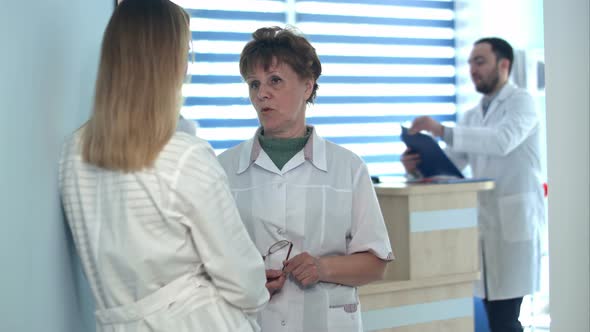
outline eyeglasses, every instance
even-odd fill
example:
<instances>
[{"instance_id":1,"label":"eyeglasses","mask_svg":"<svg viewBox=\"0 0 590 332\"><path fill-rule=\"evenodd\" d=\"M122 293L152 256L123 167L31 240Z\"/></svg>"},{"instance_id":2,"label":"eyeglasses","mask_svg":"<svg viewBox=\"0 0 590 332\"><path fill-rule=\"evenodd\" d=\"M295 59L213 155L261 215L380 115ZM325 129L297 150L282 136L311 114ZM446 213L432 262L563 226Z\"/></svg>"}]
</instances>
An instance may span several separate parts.
<instances>
[{"instance_id":1,"label":"eyeglasses","mask_svg":"<svg viewBox=\"0 0 590 332\"><path fill-rule=\"evenodd\" d=\"M291 241L285 240L281 240L277 242L270 246L266 254L262 256L264 261L270 255L277 252L286 247L289 246L285 261L289 259L293 244Z\"/></svg>"}]
</instances>

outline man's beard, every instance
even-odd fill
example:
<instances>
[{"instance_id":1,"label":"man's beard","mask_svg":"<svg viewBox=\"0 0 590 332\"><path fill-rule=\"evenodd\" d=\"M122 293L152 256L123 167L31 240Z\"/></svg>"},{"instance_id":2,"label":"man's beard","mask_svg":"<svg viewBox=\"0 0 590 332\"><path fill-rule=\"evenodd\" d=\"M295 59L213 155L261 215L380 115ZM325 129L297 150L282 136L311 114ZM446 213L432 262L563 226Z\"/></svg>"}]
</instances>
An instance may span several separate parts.
<instances>
[{"instance_id":1,"label":"man's beard","mask_svg":"<svg viewBox=\"0 0 590 332\"><path fill-rule=\"evenodd\" d=\"M499 77L498 68L495 68L497 69L493 72L493 76L489 77L485 80L481 80L480 84L475 86L477 91L483 94L488 94L492 92L497 86L499 82Z\"/></svg>"}]
</instances>

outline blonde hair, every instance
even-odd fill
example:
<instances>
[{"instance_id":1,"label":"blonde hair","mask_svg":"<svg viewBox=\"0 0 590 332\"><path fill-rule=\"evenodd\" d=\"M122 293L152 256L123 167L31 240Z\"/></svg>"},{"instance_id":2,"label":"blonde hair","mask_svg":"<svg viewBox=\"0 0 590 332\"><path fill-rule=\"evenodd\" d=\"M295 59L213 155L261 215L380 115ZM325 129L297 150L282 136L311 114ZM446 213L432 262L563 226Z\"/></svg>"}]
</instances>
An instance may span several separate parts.
<instances>
[{"instance_id":1,"label":"blonde hair","mask_svg":"<svg viewBox=\"0 0 590 332\"><path fill-rule=\"evenodd\" d=\"M159 153L174 134L182 101L181 90L187 68L189 45L191 38L188 15L182 8L167 0L124 0L115 10L104 33L96 86L92 116L82 129L82 155L85 162L107 169L128 172L140 170L153 165Z\"/></svg>"}]
</instances>

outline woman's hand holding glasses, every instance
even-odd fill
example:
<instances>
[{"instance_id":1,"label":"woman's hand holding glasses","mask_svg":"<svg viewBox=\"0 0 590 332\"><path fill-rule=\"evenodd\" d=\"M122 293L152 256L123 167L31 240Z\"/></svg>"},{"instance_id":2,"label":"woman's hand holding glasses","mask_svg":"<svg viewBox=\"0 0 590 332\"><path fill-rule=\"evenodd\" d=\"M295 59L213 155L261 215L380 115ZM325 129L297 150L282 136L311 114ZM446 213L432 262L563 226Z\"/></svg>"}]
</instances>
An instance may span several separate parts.
<instances>
[{"instance_id":1,"label":"woman's hand holding glasses","mask_svg":"<svg viewBox=\"0 0 590 332\"><path fill-rule=\"evenodd\" d=\"M299 282L304 288L315 284L323 279L322 275L322 271L319 259L311 255L308 252L304 252L297 255L291 259L286 261L283 270L287 275L289 274Z\"/></svg>"},{"instance_id":2,"label":"woman's hand holding glasses","mask_svg":"<svg viewBox=\"0 0 590 332\"><path fill-rule=\"evenodd\" d=\"M280 270L276 269L266 269L266 287L269 292L271 297L283 287L286 280L286 274L284 268ZM277 242L270 246L267 252L263 257L266 264L267 259L270 255L275 254L282 250L288 250L284 261L288 261L293 245L293 243L287 240L282 240Z\"/></svg>"},{"instance_id":3,"label":"woman's hand holding glasses","mask_svg":"<svg viewBox=\"0 0 590 332\"><path fill-rule=\"evenodd\" d=\"M266 286L271 296L280 290L284 285L287 275L292 275L294 279L304 287L313 285L322 280L322 271L319 259L311 255L307 252L300 253L291 259L289 259L293 243L287 240L281 240L270 246L267 252L263 257L266 263L268 257L273 254L277 255L278 251L286 250L286 256L281 270L275 269L266 269L266 276L267 279Z\"/></svg>"},{"instance_id":4,"label":"woman's hand holding glasses","mask_svg":"<svg viewBox=\"0 0 590 332\"><path fill-rule=\"evenodd\" d=\"M276 293L282 289L286 280L286 275L283 271L279 270L275 270L269 269L271 270L266 270L266 280L267 280L265 285L271 297Z\"/></svg>"}]
</instances>

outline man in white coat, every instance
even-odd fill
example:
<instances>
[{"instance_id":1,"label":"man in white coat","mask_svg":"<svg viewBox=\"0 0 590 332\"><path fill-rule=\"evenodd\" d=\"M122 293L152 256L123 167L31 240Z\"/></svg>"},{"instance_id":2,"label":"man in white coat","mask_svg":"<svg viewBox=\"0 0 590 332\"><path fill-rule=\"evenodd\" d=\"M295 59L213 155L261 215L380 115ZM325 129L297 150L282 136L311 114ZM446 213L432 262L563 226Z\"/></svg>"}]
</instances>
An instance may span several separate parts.
<instances>
[{"instance_id":1,"label":"man in white coat","mask_svg":"<svg viewBox=\"0 0 590 332\"><path fill-rule=\"evenodd\" d=\"M545 209L542 189L539 132L539 119L531 96L525 90L520 89L508 82L513 60L513 49L507 42L498 38L484 38L475 42L469 60L471 78L476 88L483 96L478 106L466 112L460 119L455 127L446 127L429 117L419 117L414 120L410 132L414 133L425 130L443 139L447 144L446 154L460 169L470 165L475 178L492 178L495 182L495 190L479 193L478 219L480 238L480 252L482 279L476 282L475 295L483 298L491 331L498 332L523 331L518 318L523 297L539 290L540 245L540 232L545 219ZM418 155L409 150L402 155L402 162L409 174L416 173L416 165L421 161Z\"/></svg>"}]
</instances>

